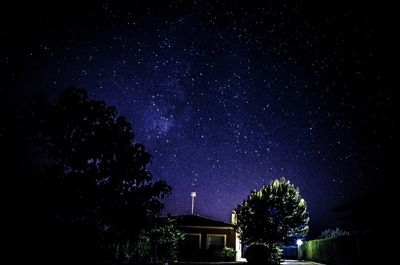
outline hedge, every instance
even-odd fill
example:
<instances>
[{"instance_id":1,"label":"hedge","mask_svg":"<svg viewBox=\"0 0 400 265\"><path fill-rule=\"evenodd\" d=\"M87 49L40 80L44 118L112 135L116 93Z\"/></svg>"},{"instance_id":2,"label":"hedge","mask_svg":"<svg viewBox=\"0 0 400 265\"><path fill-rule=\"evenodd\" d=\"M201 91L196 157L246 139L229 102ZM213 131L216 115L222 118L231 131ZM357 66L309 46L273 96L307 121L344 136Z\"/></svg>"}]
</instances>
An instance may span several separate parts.
<instances>
[{"instance_id":1,"label":"hedge","mask_svg":"<svg viewBox=\"0 0 400 265\"><path fill-rule=\"evenodd\" d=\"M306 242L300 248L300 255L302 259L323 263L329 265L341 265L368 264L378 256L382 254L373 247L380 243L375 241L370 237L346 236L329 239L314 240Z\"/></svg>"}]
</instances>

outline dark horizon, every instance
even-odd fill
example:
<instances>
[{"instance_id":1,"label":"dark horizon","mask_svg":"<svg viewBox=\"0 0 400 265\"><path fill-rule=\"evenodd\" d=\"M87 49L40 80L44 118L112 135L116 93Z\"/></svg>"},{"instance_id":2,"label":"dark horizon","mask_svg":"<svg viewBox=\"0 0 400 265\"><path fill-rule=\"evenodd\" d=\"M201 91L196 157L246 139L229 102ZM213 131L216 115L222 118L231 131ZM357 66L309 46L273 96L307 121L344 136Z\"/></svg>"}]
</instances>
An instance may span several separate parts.
<instances>
[{"instance_id":1,"label":"dark horizon","mask_svg":"<svg viewBox=\"0 0 400 265\"><path fill-rule=\"evenodd\" d=\"M70 1L58 3L7 4L3 10L1 38L6 42L1 51L1 96L6 120L9 112L19 112L35 95L42 93L54 100L64 88L71 85L88 90L89 99L102 100L115 107L132 124L136 142L143 144L153 157L150 170L156 180L165 180L172 188L172 195L165 200L164 214L176 215L190 213L192 190L197 192L195 213L229 222L231 211L254 190L276 178L285 177L297 186L308 205L311 216L310 236L317 236L322 230L341 225L332 209L368 193L385 189L393 176L395 112L393 76L398 43L394 36L393 9L383 4L375 5L359 1L344 2L330 1L324 3L301 1L295 4L285 1L250 3L243 1L224 2L142 1L102 1L92 4Z\"/></svg>"}]
</instances>

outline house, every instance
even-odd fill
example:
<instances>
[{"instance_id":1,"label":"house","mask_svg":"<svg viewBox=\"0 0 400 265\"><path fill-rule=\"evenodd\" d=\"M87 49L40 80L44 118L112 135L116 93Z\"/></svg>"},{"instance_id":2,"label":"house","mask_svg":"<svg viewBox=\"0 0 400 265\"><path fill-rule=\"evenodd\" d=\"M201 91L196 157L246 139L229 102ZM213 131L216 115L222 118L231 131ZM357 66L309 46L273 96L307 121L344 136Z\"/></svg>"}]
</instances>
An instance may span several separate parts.
<instances>
[{"instance_id":1,"label":"house","mask_svg":"<svg viewBox=\"0 0 400 265\"><path fill-rule=\"evenodd\" d=\"M242 247L240 243L236 229L236 213L232 212L232 223L228 223L208 217L195 214L175 216L173 218L176 222L178 228L185 233L185 240L182 245L183 253L181 257L182 260L188 260L205 261L218 260L218 256L216 253L226 247L236 251L236 256L233 260L239 260L242 256Z\"/></svg>"}]
</instances>

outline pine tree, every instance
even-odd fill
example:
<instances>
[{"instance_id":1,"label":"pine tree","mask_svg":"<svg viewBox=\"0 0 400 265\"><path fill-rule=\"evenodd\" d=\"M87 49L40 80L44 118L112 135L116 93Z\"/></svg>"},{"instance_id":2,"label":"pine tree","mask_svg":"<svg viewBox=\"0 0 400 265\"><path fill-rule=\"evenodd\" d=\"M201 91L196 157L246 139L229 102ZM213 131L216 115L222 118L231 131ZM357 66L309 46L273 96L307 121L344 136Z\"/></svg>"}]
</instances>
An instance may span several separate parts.
<instances>
[{"instance_id":1,"label":"pine tree","mask_svg":"<svg viewBox=\"0 0 400 265\"><path fill-rule=\"evenodd\" d=\"M308 231L308 223L309 219L306 202L300 195L299 189L287 180L282 178L273 180L266 186L257 191L253 191L243 203L237 206L236 210L237 214L237 223L241 241L248 245L256 244L265 246L270 249L269 253L277 253L273 251L280 244L294 242L295 238L304 237Z\"/></svg>"}]
</instances>

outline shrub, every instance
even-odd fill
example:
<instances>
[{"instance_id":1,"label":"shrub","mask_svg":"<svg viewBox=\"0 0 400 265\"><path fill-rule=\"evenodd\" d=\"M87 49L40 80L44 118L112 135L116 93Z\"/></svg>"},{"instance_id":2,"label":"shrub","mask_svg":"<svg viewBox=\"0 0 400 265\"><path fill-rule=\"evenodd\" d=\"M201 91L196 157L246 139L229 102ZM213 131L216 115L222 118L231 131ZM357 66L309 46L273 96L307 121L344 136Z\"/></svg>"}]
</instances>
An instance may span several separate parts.
<instances>
[{"instance_id":1,"label":"shrub","mask_svg":"<svg viewBox=\"0 0 400 265\"><path fill-rule=\"evenodd\" d=\"M236 252L233 248L225 247L220 253L221 260L226 261L235 261L236 253Z\"/></svg>"},{"instance_id":2,"label":"shrub","mask_svg":"<svg viewBox=\"0 0 400 265\"><path fill-rule=\"evenodd\" d=\"M250 246L249 246L246 251L245 253L245 257L249 264L254 265L278 265L280 264L280 260L281 250L276 246L267 246L259 244L254 244Z\"/></svg>"},{"instance_id":3,"label":"shrub","mask_svg":"<svg viewBox=\"0 0 400 265\"><path fill-rule=\"evenodd\" d=\"M121 263L132 262L141 263L145 263L150 260L151 253L151 249L152 245L151 244L150 237L146 235L141 234L137 240L132 242L130 240L114 243L105 248L103 252L113 256L111 258L107 257L111 260Z\"/></svg>"}]
</instances>

